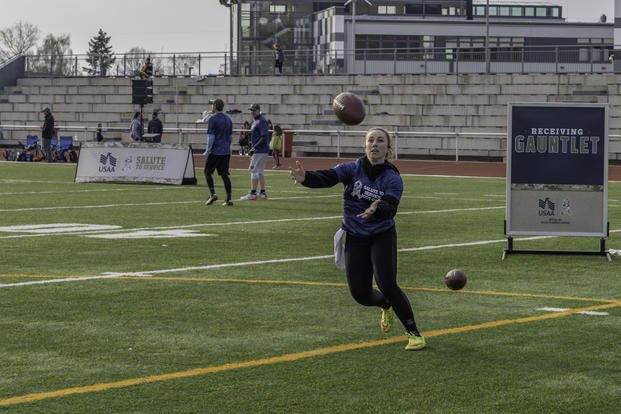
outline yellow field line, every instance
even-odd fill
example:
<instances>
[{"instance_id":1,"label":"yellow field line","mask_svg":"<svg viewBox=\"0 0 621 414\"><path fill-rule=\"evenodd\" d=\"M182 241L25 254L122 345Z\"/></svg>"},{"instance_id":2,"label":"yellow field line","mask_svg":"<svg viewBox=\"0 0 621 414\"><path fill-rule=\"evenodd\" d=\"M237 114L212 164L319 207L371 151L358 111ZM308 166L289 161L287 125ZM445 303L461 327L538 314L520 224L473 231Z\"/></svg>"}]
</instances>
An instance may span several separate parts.
<instances>
[{"instance_id":1,"label":"yellow field line","mask_svg":"<svg viewBox=\"0 0 621 414\"><path fill-rule=\"evenodd\" d=\"M98 392L150 383L166 381L209 374L295 361L308 358L322 356L355 350L380 346L405 341L406 336L396 336L380 340L334 346L248 361L194 369L164 374L152 375L105 383L101 383L85 386L67 388L49 392L35 393L12 397L0 400L0 406L7 406L85 393ZM525 323L562 317L581 312L608 309L621 306L621 301L612 303L572 309L555 313L548 313L534 316L494 321L459 327L429 331L423 333L427 338L499 327L519 323Z\"/></svg>"},{"instance_id":2,"label":"yellow field line","mask_svg":"<svg viewBox=\"0 0 621 414\"><path fill-rule=\"evenodd\" d=\"M271 284L294 285L318 286L337 287L347 287L346 282L326 282L304 281L258 279L220 278L186 277L163 276L141 277L132 277L128 276L118 278L141 280L182 281L200 281L220 283L228 283ZM567 296L560 296L540 294L519 293L496 291L487 291L467 290L453 291L446 288L432 288L422 287L400 286L404 290L415 291L436 292L452 294L468 294L498 296L524 297L575 301L607 303L616 303L617 299L588 298Z\"/></svg>"},{"instance_id":3,"label":"yellow field line","mask_svg":"<svg viewBox=\"0 0 621 414\"><path fill-rule=\"evenodd\" d=\"M563 296L540 294L521 293L497 291L462 290L458 291L452 291L445 288L421 288L402 286L400 287L405 290L428 291L461 294L488 295L495 296L521 297L550 299L574 301L609 303L615 303L619 301L615 299L590 298L569 296Z\"/></svg>"},{"instance_id":4,"label":"yellow field line","mask_svg":"<svg viewBox=\"0 0 621 414\"><path fill-rule=\"evenodd\" d=\"M328 282L306 281L284 280L260 279L220 278L190 277L160 276L121 276L117 277L110 277L110 279L150 280L169 281L194 281L220 283L272 284L291 285L319 286L330 287L347 287L346 282ZM400 286L403 290L447 293L450 294L465 294L516 297L541 298L548 299L603 303L616 303L617 299L588 298L580 297L537 294L496 291L489 291L467 290L454 291L444 288L414 287L409 286ZM46 278L55 279L68 277L77 278L89 278L89 276L59 276L50 278L50 276L38 275L0 274L0 278Z\"/></svg>"}]
</instances>

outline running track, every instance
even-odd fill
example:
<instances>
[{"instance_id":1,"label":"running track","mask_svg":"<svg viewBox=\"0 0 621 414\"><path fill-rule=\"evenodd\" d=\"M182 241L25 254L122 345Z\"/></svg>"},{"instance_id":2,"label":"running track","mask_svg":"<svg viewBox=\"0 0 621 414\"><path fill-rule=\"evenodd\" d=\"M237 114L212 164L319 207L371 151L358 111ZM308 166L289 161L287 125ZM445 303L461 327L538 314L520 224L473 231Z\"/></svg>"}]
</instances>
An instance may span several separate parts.
<instances>
[{"instance_id":1,"label":"running track","mask_svg":"<svg viewBox=\"0 0 621 414\"><path fill-rule=\"evenodd\" d=\"M394 162L402 174L438 175L461 176L490 177L505 177L506 167L505 163L493 162L459 161L411 160L398 160ZM293 165L295 160L299 160L306 170L326 169L332 167L340 162L351 161L351 158L296 157L298 158L286 158L281 160L283 164L282 169L286 170ZM236 169L246 169L249 164L249 157L234 155L231 158L230 167ZM609 165L609 181L621 181L621 165ZM194 155L195 167L204 168L204 157L200 155ZM270 169L274 163L270 157L267 162L266 169Z\"/></svg>"}]
</instances>

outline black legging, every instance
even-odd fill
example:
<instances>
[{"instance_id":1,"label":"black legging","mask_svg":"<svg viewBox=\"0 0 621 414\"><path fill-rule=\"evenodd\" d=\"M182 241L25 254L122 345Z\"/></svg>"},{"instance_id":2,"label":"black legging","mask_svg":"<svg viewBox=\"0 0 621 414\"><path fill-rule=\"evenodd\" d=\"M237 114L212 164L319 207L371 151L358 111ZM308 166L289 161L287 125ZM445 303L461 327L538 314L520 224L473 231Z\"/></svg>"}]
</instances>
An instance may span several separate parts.
<instances>
[{"instance_id":1,"label":"black legging","mask_svg":"<svg viewBox=\"0 0 621 414\"><path fill-rule=\"evenodd\" d=\"M213 178L213 172L217 170L218 173L222 178L227 196L227 200L231 199L232 188L229 176L229 165L230 155L210 155L206 161L204 172L209 190L213 194L215 194L215 186Z\"/></svg>"},{"instance_id":2,"label":"black legging","mask_svg":"<svg viewBox=\"0 0 621 414\"><path fill-rule=\"evenodd\" d=\"M398 285L396 280L397 268L397 237L394 225L390 230L379 234L365 237L357 237L348 233L346 237L345 248L346 271L349 288L352 296L360 305L381 307L385 309L392 306L395 313L408 332L417 332L414 316L411 305L407 297ZM373 275L379 290L373 288Z\"/></svg>"},{"instance_id":3,"label":"black legging","mask_svg":"<svg viewBox=\"0 0 621 414\"><path fill-rule=\"evenodd\" d=\"M232 192L232 188L230 179L228 175L223 175L221 177L223 181L224 187L228 198L230 198ZM206 180L208 187L212 193L215 193L215 184L213 179L212 172L207 172L205 169L205 174Z\"/></svg>"}]
</instances>

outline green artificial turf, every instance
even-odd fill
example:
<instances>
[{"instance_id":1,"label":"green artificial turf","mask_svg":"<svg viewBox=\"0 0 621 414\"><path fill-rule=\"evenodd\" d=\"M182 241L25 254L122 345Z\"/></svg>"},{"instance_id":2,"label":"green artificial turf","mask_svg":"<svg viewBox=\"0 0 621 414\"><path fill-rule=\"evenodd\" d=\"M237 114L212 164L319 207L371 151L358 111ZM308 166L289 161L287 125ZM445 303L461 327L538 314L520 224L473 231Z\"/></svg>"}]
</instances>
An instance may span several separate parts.
<instances>
[{"instance_id":1,"label":"green artificial turf","mask_svg":"<svg viewBox=\"0 0 621 414\"><path fill-rule=\"evenodd\" d=\"M249 185L248 171L232 171L235 206L203 205L209 194L200 170L198 186L72 183L76 166L0 162L0 412L23 413L277 413L616 413L621 405L621 347L621 256L610 262L600 256L512 255L502 260L504 240L505 182L499 179L404 176L405 189L397 217L400 283L411 300L420 329L429 337L427 349L407 353L401 325L386 335L379 331L379 310L356 305L332 257L332 237L341 222L342 188L312 190L293 185L286 172L267 172L269 201L238 201ZM598 250L598 238L557 237L538 240L515 240L521 249ZM609 184L610 248L621 249L621 182ZM443 275L454 266L465 270L469 281L464 291L452 292L443 286ZM572 313L577 308L599 311L605 315ZM99 230L75 229L80 225L108 226ZM543 307L571 309L564 313L545 311ZM216 176L217 191L223 193L221 180Z\"/></svg>"}]
</instances>

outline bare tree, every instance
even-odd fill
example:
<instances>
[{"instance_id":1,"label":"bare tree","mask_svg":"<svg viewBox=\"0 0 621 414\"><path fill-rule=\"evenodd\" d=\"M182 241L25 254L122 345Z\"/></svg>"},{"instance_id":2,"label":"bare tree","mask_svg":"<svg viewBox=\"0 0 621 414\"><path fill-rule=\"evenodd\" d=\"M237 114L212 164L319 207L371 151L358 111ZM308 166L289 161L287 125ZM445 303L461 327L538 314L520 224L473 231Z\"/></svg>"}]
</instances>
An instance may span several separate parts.
<instances>
[{"instance_id":1,"label":"bare tree","mask_svg":"<svg viewBox=\"0 0 621 414\"><path fill-rule=\"evenodd\" d=\"M44 38L43 43L37 50L37 54L36 59L33 59L33 64L31 70L37 72L59 75L70 75L72 72L72 64L71 57L72 51L70 48L70 35L62 35L56 36L49 34Z\"/></svg>"},{"instance_id":2,"label":"bare tree","mask_svg":"<svg viewBox=\"0 0 621 414\"><path fill-rule=\"evenodd\" d=\"M0 61L5 61L15 56L28 54L29 50L36 45L40 31L38 27L29 23L20 22L5 29L0 30Z\"/></svg>"},{"instance_id":3,"label":"bare tree","mask_svg":"<svg viewBox=\"0 0 621 414\"><path fill-rule=\"evenodd\" d=\"M146 58L150 56L152 52L149 51L144 48L140 47L133 47L123 55L123 60L121 64L123 73L130 73L134 71L139 70L143 65Z\"/></svg>"}]
</instances>

